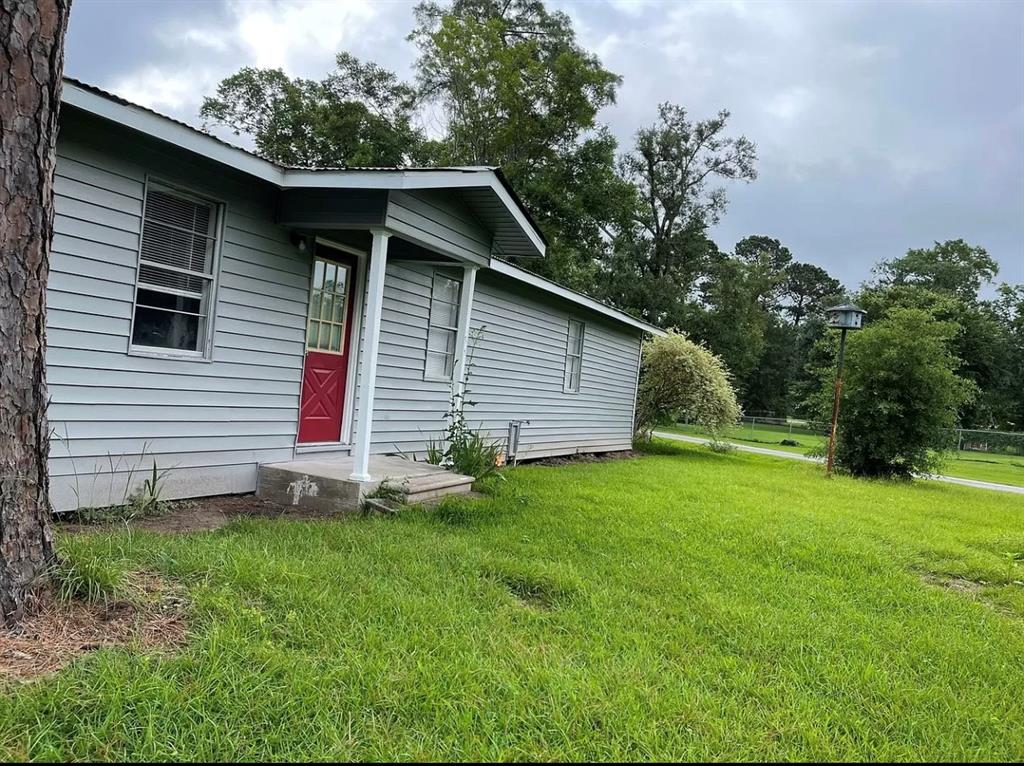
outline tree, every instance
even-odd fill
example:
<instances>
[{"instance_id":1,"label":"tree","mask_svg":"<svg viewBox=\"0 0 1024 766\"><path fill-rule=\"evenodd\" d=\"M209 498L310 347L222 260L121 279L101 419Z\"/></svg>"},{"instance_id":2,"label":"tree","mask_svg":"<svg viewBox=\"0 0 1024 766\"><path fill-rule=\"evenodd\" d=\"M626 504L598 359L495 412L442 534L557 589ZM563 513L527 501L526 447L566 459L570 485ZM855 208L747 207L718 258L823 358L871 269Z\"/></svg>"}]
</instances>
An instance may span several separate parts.
<instances>
[{"instance_id":1,"label":"tree","mask_svg":"<svg viewBox=\"0 0 1024 766\"><path fill-rule=\"evenodd\" d=\"M956 276L951 276L952 271L944 271L942 278L933 278L935 258L923 251L909 251L906 258L884 263L875 271L883 276L874 283L865 286L855 298L868 312L868 321L874 321L883 317L894 308L912 308L926 311L936 319L950 324L955 330L949 340L949 349L959 361L958 374L974 382L981 392L965 405L961 414L962 422L968 426L988 428L1006 419L1007 413L1002 410L1000 402L1006 399L996 391L1003 386L1015 386L1003 373L1005 360L1010 352L1007 347L1008 339L995 314L992 304L979 300L977 292L990 268L956 270ZM898 264L895 271L890 271L891 264ZM965 246L969 252L979 249Z\"/></svg>"},{"instance_id":2,"label":"tree","mask_svg":"<svg viewBox=\"0 0 1024 766\"><path fill-rule=\"evenodd\" d=\"M813 264L794 262L786 266L785 281L783 287L783 297L789 300L783 309L792 319L794 326L798 326L810 314L818 314L826 307L825 302L830 299L837 299L843 292L842 284L828 274L826 270Z\"/></svg>"},{"instance_id":3,"label":"tree","mask_svg":"<svg viewBox=\"0 0 1024 766\"><path fill-rule=\"evenodd\" d=\"M613 103L620 78L603 67L598 58L578 45L570 18L565 13L548 11L540 0L456 0L448 5L425 1L416 6L416 26L409 37L418 45L417 78L421 100L439 110L444 136L424 146L424 156L435 164L499 165L525 201L550 241L548 257L535 267L546 275L587 291L592 281L596 257L605 247L607 229L633 194L614 172L616 141L597 121L598 111Z\"/></svg>"},{"instance_id":4,"label":"tree","mask_svg":"<svg viewBox=\"0 0 1024 766\"><path fill-rule=\"evenodd\" d=\"M731 373L742 401L749 407L752 390L751 378L765 354L765 335L771 316L761 305L764 282L761 274L742 259L720 253L709 268L709 274L699 287L701 311L690 326L695 337L723 359Z\"/></svg>"},{"instance_id":5,"label":"tree","mask_svg":"<svg viewBox=\"0 0 1024 766\"><path fill-rule=\"evenodd\" d=\"M682 334L672 332L649 341L643 345L635 417L635 430L638 438L649 439L653 429L659 422L685 415L692 421L714 432L719 431L733 424L739 419L740 409L730 382L728 371L720 359L703 347L691 341Z\"/></svg>"},{"instance_id":6,"label":"tree","mask_svg":"<svg viewBox=\"0 0 1024 766\"><path fill-rule=\"evenodd\" d=\"M253 138L258 153L271 160L289 165L316 167L399 165L407 161L422 139L413 125L416 103L414 88L402 82L392 73L372 63L364 63L347 53L338 53L335 71L321 81L288 77L282 70L245 67L219 83L215 96L205 98L200 113L207 126L220 125Z\"/></svg>"},{"instance_id":7,"label":"tree","mask_svg":"<svg viewBox=\"0 0 1024 766\"><path fill-rule=\"evenodd\" d=\"M958 410L976 391L972 383L955 375L959 362L949 349L949 342L956 329L952 324L939 321L923 309L891 309L884 317L851 336L848 342L847 367L842 395L840 424L836 458L841 468L857 476L909 478L916 473L934 471L938 465L937 451L949 446L947 430L956 427ZM826 376L821 397L827 399L833 380Z\"/></svg>"},{"instance_id":8,"label":"tree","mask_svg":"<svg viewBox=\"0 0 1024 766\"><path fill-rule=\"evenodd\" d=\"M995 381L985 393L991 401L993 411L998 413L998 426L1008 430L1024 430L1024 333L1024 285L1002 284L998 290L998 297L987 305L1001 328L1004 343Z\"/></svg>"},{"instance_id":9,"label":"tree","mask_svg":"<svg viewBox=\"0 0 1024 766\"><path fill-rule=\"evenodd\" d=\"M981 247L970 245L962 239L934 243L932 248L910 250L901 258L881 262L875 270L879 276L881 284L904 285L917 285L939 292L947 293L968 301L974 301L982 285L991 282L999 272L998 263Z\"/></svg>"},{"instance_id":10,"label":"tree","mask_svg":"<svg viewBox=\"0 0 1024 766\"><path fill-rule=\"evenodd\" d=\"M574 147L582 134L595 127L597 111L613 102L621 78L603 68L598 59L578 46L569 16L561 12L549 12L540 0L456 0L447 6L434 2L422 2L415 8L416 26L409 36L421 50L417 66L421 98L442 108L445 121L442 151L456 164L499 164L514 176L540 166L543 161Z\"/></svg>"},{"instance_id":11,"label":"tree","mask_svg":"<svg viewBox=\"0 0 1024 766\"><path fill-rule=\"evenodd\" d=\"M755 289L758 295L758 301L764 310L771 311L777 309L786 279L786 270L792 261L792 252L777 239L761 235L749 236L738 242L734 248L734 255L747 265L750 277L756 284Z\"/></svg>"},{"instance_id":12,"label":"tree","mask_svg":"<svg viewBox=\"0 0 1024 766\"><path fill-rule=\"evenodd\" d=\"M63 64L63 44L71 4L62 0L0 0L0 117L0 203L5 221L0 229L0 356L4 361L0 368L0 463L0 619L8 626L22 617L33 581L53 562L54 554L49 523L48 472L49 433L46 415L47 398L45 368L45 297L53 223L53 180Z\"/></svg>"},{"instance_id":13,"label":"tree","mask_svg":"<svg viewBox=\"0 0 1024 766\"><path fill-rule=\"evenodd\" d=\"M659 107L658 123L637 132L635 148L620 159L620 172L623 178L635 187L638 203L616 237L615 248L618 256L611 264L606 298L622 306L625 287L637 280L658 284L664 292L661 306L687 301L699 276L707 270L709 257L718 251L707 246L706 228L719 220L727 205L726 188L712 185L721 180L751 181L756 178L756 147L745 136L729 137L725 135L729 114L725 109L712 119L691 121L682 107L663 102ZM651 321L665 321L672 311L661 308L661 317L647 309L643 315Z\"/></svg>"}]
</instances>

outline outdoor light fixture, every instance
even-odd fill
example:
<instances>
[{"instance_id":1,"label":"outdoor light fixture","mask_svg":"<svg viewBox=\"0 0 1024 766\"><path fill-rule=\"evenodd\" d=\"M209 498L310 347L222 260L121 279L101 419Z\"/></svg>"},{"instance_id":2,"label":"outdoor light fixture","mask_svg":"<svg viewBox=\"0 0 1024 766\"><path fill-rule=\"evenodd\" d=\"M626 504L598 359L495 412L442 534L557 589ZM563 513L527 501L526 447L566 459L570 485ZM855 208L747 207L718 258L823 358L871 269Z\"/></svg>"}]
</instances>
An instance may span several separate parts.
<instances>
[{"instance_id":1,"label":"outdoor light fixture","mask_svg":"<svg viewBox=\"0 0 1024 766\"><path fill-rule=\"evenodd\" d=\"M833 473L835 448L842 384L846 337L847 331L861 329L866 312L853 304L843 304L826 309L825 313L827 326L841 331L840 344L837 363L837 371L834 388L834 397L830 433L827 456L827 476Z\"/></svg>"},{"instance_id":2,"label":"outdoor light fixture","mask_svg":"<svg viewBox=\"0 0 1024 766\"><path fill-rule=\"evenodd\" d=\"M290 237L292 245L300 252L306 252L308 249L308 238L304 235L292 230Z\"/></svg>"}]
</instances>

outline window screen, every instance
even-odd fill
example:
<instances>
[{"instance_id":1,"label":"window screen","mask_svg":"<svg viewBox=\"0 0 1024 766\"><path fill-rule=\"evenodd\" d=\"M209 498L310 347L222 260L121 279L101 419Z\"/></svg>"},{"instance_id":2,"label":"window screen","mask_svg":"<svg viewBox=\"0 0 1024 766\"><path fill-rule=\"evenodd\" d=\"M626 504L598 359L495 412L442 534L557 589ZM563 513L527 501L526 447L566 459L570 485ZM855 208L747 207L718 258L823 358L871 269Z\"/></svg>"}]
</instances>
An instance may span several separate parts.
<instances>
[{"instance_id":1,"label":"window screen","mask_svg":"<svg viewBox=\"0 0 1024 766\"><path fill-rule=\"evenodd\" d=\"M461 282L442 273L435 272L432 285L425 369L425 378L451 380L455 362Z\"/></svg>"},{"instance_id":2,"label":"window screen","mask_svg":"<svg viewBox=\"0 0 1024 766\"><path fill-rule=\"evenodd\" d=\"M218 208L214 203L151 183L147 188L142 229L132 335L132 346L201 353L205 350L208 331L215 257Z\"/></svg>"},{"instance_id":3,"label":"window screen","mask_svg":"<svg viewBox=\"0 0 1024 766\"><path fill-rule=\"evenodd\" d=\"M570 319L568 323L567 342L564 375L564 391L569 392L579 392L580 386L585 326L583 322Z\"/></svg>"}]
</instances>

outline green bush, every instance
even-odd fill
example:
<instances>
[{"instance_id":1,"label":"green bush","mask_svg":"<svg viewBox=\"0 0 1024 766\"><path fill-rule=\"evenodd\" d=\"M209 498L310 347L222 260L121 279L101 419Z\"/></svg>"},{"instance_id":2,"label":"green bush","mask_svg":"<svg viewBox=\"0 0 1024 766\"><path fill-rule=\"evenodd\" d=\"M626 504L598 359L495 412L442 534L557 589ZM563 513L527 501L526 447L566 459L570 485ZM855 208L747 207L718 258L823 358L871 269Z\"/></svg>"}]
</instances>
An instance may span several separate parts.
<instances>
[{"instance_id":1,"label":"green bush","mask_svg":"<svg viewBox=\"0 0 1024 766\"><path fill-rule=\"evenodd\" d=\"M671 332L666 335L646 342L643 347L634 428L638 439L648 440L654 427L664 421L684 417L714 433L735 424L741 413L728 371L721 360L705 348L691 341L683 334Z\"/></svg>"},{"instance_id":2,"label":"green bush","mask_svg":"<svg viewBox=\"0 0 1024 766\"><path fill-rule=\"evenodd\" d=\"M956 427L958 410L973 397L974 385L954 374L960 362L948 349L956 330L955 326L935 320L930 313L917 309L893 309L882 319L849 336L836 457L838 466L854 475L877 477L911 477L914 473L933 472L938 465L937 451L947 445L948 429ZM834 377L826 381L825 389L831 393Z\"/></svg>"}]
</instances>

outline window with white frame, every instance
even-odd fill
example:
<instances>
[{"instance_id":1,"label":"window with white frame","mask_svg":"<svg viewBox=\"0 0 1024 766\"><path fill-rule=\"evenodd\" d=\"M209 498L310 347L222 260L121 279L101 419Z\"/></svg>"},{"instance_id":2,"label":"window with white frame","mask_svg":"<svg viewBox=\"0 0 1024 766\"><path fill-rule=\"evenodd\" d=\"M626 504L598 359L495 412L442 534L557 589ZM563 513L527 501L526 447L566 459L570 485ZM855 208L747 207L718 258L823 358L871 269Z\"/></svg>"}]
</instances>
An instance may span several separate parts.
<instances>
[{"instance_id":1,"label":"window with white frame","mask_svg":"<svg viewBox=\"0 0 1024 766\"><path fill-rule=\"evenodd\" d=\"M461 281L441 272L434 272L432 287L424 379L443 380L451 380L455 363L461 286Z\"/></svg>"},{"instance_id":2,"label":"window with white frame","mask_svg":"<svg viewBox=\"0 0 1024 766\"><path fill-rule=\"evenodd\" d=\"M219 204L151 181L147 186L142 229L132 331L132 348L204 356L208 347L220 210Z\"/></svg>"},{"instance_id":3,"label":"window with white frame","mask_svg":"<svg viewBox=\"0 0 1024 766\"><path fill-rule=\"evenodd\" d=\"M564 374L564 391L568 393L575 393L580 390L580 386L585 328L584 323L578 320L570 319L568 323L567 341Z\"/></svg>"}]
</instances>

